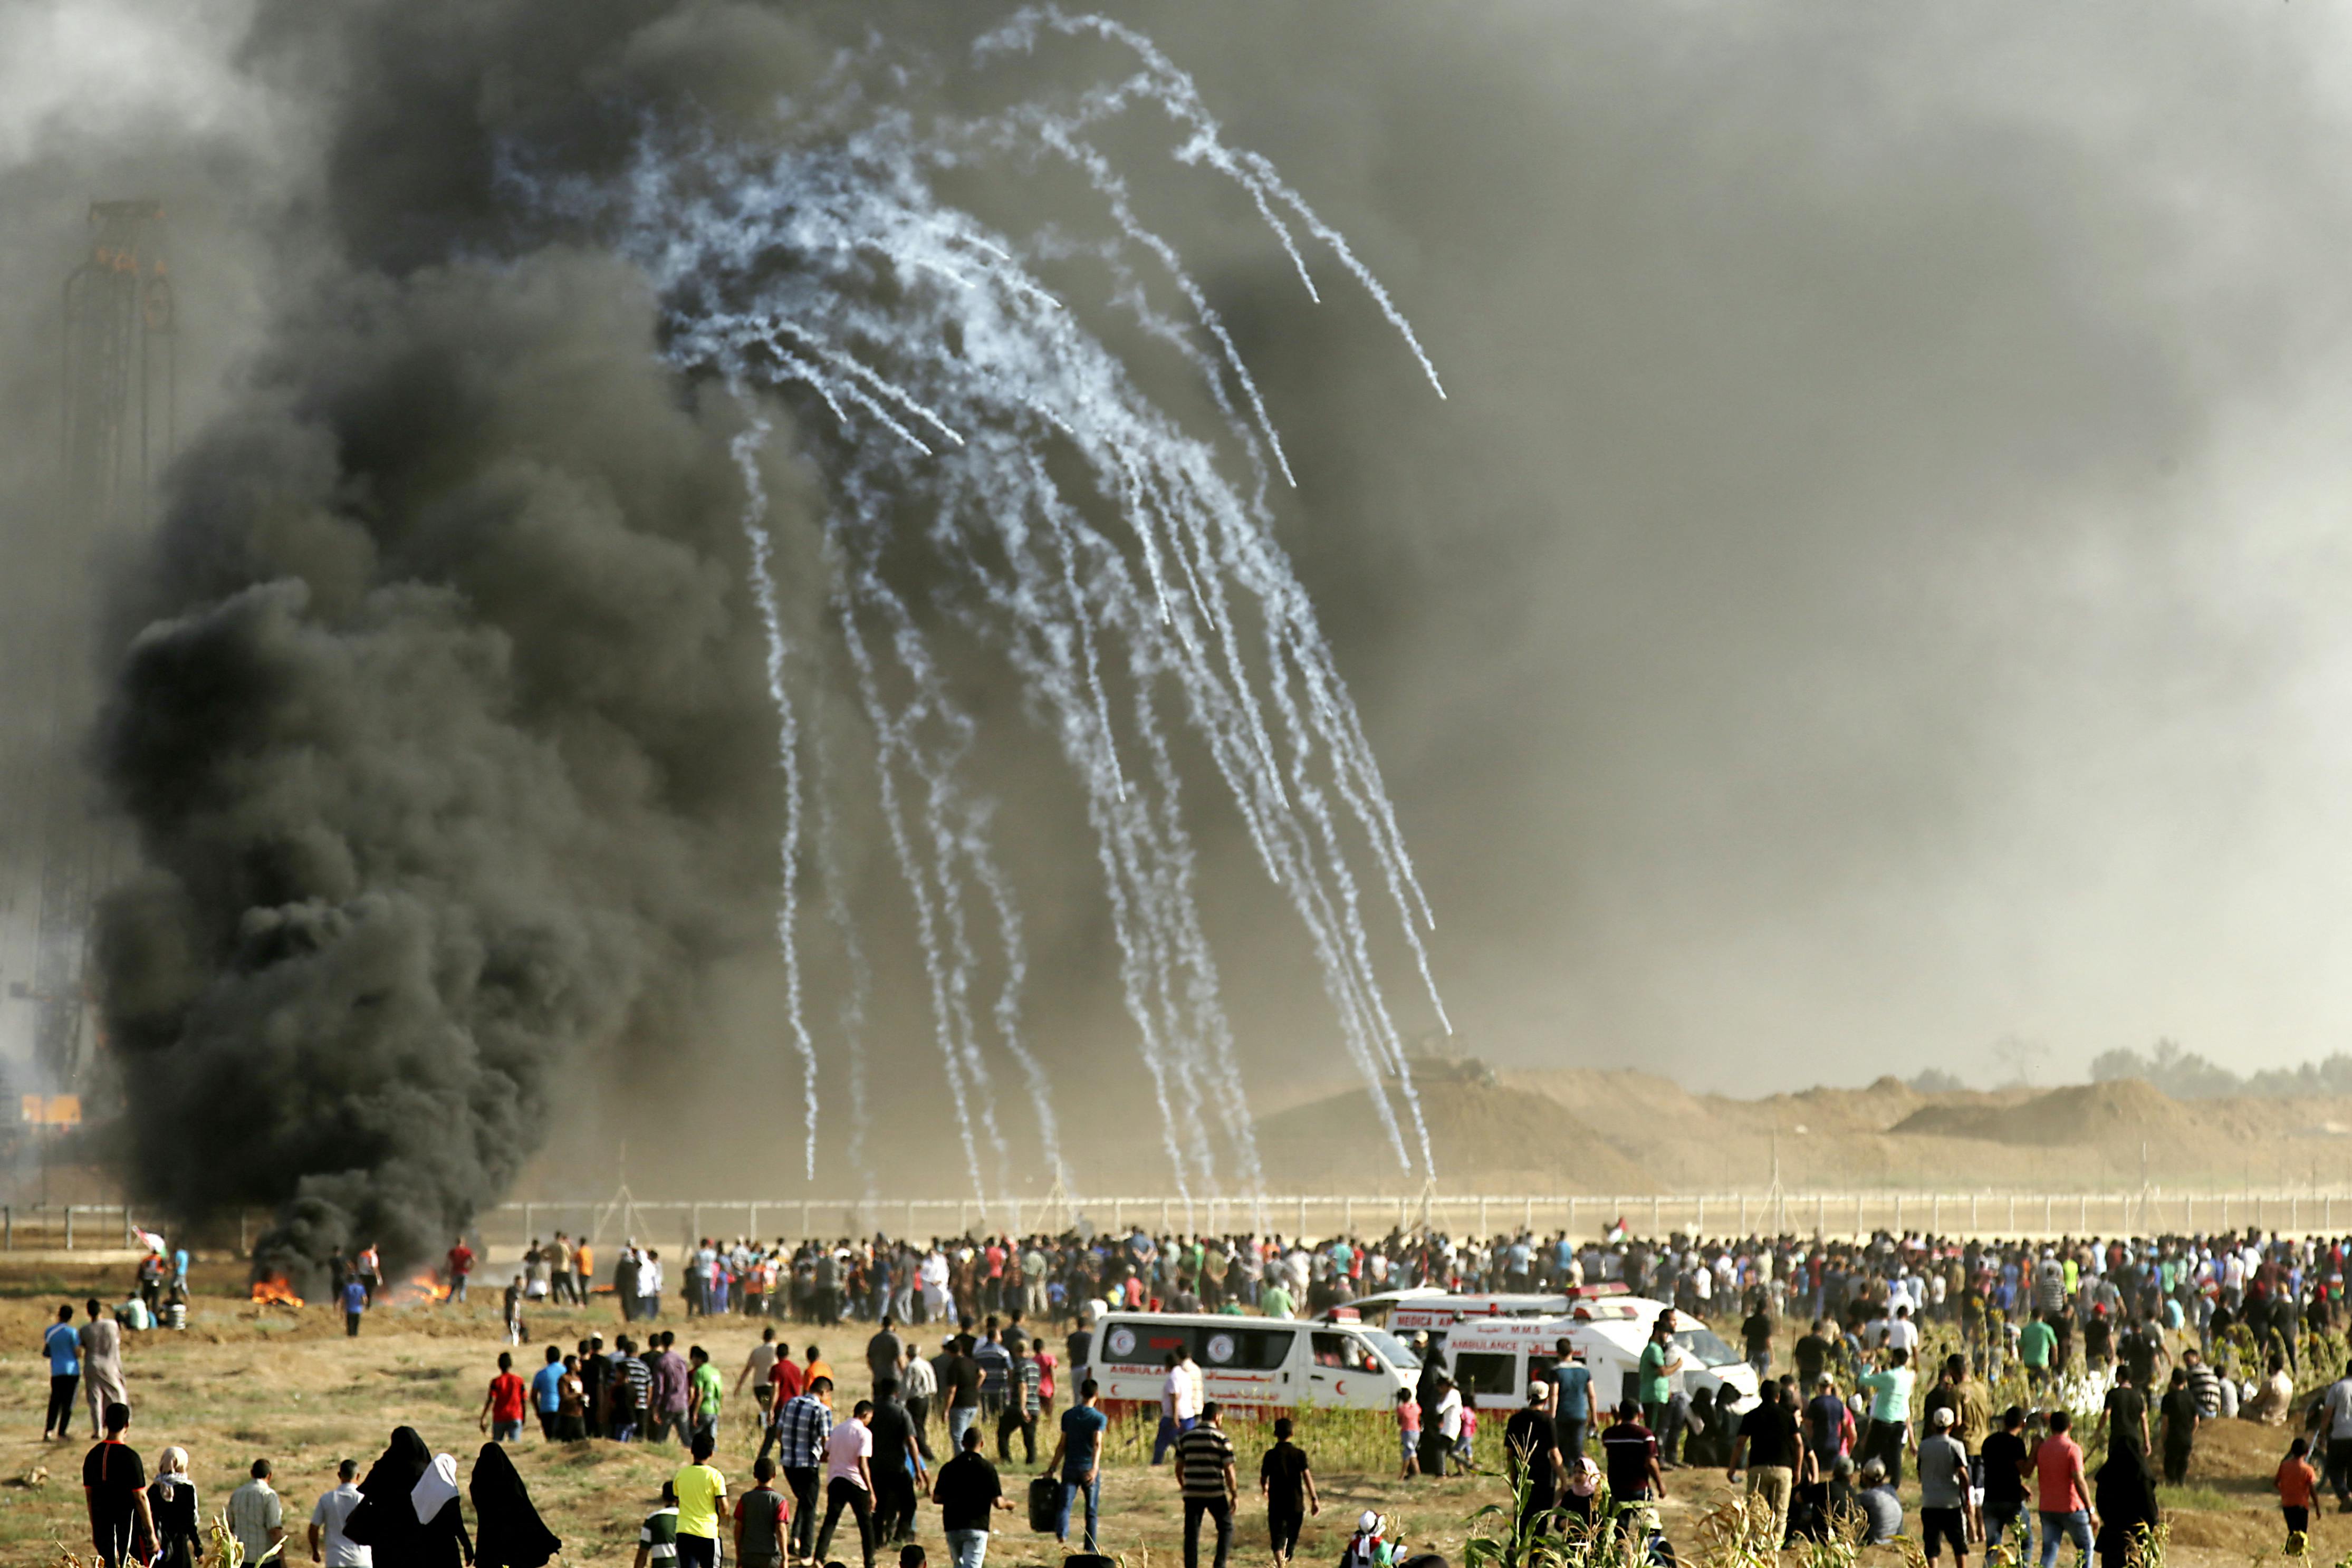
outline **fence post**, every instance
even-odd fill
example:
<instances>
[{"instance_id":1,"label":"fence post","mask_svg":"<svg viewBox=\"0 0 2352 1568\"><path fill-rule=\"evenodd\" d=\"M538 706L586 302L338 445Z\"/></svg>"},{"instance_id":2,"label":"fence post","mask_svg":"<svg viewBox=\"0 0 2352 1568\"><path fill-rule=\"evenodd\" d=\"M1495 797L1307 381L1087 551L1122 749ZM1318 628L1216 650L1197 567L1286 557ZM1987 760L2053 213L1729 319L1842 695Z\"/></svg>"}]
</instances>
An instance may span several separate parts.
<instances>
[{"instance_id":1,"label":"fence post","mask_svg":"<svg viewBox=\"0 0 2352 1568\"><path fill-rule=\"evenodd\" d=\"M13 1250L13 1206L0 1206L0 1249Z\"/></svg>"},{"instance_id":2,"label":"fence post","mask_svg":"<svg viewBox=\"0 0 2352 1568\"><path fill-rule=\"evenodd\" d=\"M1350 1236L1354 1235L1353 1214L1353 1197L1343 1198L1343 1218L1342 1233Z\"/></svg>"},{"instance_id":3,"label":"fence post","mask_svg":"<svg viewBox=\"0 0 2352 1568\"><path fill-rule=\"evenodd\" d=\"M69 1251L75 1248L75 1220L76 1206L68 1203L64 1209L64 1249Z\"/></svg>"},{"instance_id":4,"label":"fence post","mask_svg":"<svg viewBox=\"0 0 2352 1568\"><path fill-rule=\"evenodd\" d=\"M747 1222L749 1237L755 1241L759 1235L759 1228L757 1222L758 1204L755 1202L749 1205Z\"/></svg>"}]
</instances>

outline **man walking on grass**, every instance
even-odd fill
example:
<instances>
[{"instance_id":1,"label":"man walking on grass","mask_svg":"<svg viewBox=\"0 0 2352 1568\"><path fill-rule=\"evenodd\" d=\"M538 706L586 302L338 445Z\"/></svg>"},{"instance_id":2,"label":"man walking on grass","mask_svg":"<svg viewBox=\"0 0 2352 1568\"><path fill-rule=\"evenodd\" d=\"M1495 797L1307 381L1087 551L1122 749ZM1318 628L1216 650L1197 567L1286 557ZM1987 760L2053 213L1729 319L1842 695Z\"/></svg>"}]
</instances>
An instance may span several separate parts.
<instances>
[{"instance_id":1,"label":"man walking on grass","mask_svg":"<svg viewBox=\"0 0 2352 1568\"><path fill-rule=\"evenodd\" d=\"M131 1568L136 1545L154 1542L157 1539L142 1458L122 1440L132 1416L128 1406L116 1401L104 1407L104 1437L85 1456L83 1482L97 1560L101 1568Z\"/></svg>"},{"instance_id":2,"label":"man walking on grass","mask_svg":"<svg viewBox=\"0 0 2352 1568\"><path fill-rule=\"evenodd\" d=\"M1101 1491L1100 1454L1108 1422L1098 1406L1099 1384L1090 1376L1080 1383L1077 1401L1060 1419L1060 1437L1045 1469L1060 1478L1060 1500L1055 1530L1057 1543L1066 1543L1074 1495L1084 1498L1084 1551L1097 1553L1098 1520Z\"/></svg>"},{"instance_id":3,"label":"man walking on grass","mask_svg":"<svg viewBox=\"0 0 2352 1568\"><path fill-rule=\"evenodd\" d=\"M1213 1568L1228 1568L1237 1490L1234 1449L1221 1427L1221 1407L1214 1400L1203 1404L1194 1423L1179 1437L1174 1446L1176 1478L1181 1497L1184 1519L1185 1568L1198 1568L1201 1523L1204 1514L1215 1523L1216 1542Z\"/></svg>"}]
</instances>

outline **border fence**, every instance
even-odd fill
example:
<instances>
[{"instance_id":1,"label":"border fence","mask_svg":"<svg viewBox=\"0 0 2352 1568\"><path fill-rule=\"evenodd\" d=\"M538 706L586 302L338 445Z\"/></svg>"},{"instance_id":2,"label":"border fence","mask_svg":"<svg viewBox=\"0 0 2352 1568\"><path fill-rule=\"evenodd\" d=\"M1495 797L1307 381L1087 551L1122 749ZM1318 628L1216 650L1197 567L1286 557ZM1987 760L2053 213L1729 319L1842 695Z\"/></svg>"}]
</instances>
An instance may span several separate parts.
<instances>
[{"instance_id":1,"label":"border fence","mask_svg":"<svg viewBox=\"0 0 2352 1568\"><path fill-rule=\"evenodd\" d=\"M2294 1234L2352 1230L2352 1190L2190 1193L2147 1189L2105 1193L1871 1191L1623 1195L1518 1195L1136 1197L903 1200L821 1199L643 1202L623 1195L601 1202L508 1201L477 1217L485 1245L519 1247L560 1229L608 1248L630 1237L656 1248L708 1236L802 1239L885 1234L919 1239L981 1232L1120 1232L1139 1225L1156 1234L1276 1233L1309 1239L1425 1229L1481 1238L1509 1230L1599 1239L1620 1222L1636 1236L1789 1234L1853 1239L1880 1232L2047 1239L2068 1235L2221 1233L2249 1228Z\"/></svg>"},{"instance_id":2,"label":"border fence","mask_svg":"<svg viewBox=\"0 0 2352 1568\"><path fill-rule=\"evenodd\" d=\"M2095 1192L1866 1190L1705 1194L1551 1195L1451 1194L1143 1197L919 1199L638 1200L625 1191L604 1200L512 1200L483 1208L472 1229L485 1248L514 1251L561 1230L608 1249L630 1239L661 1249L711 1236L798 1239L884 1234L918 1239L980 1233L1122 1232L1138 1225L1156 1234L1275 1233L1307 1239L1434 1230L1463 1237L1520 1231L1599 1239L1621 1223L1633 1236L1788 1234L1848 1240L1884 1232L2011 1238L2218 1233L2251 1228L2289 1235L2352 1233L2352 1190L2182 1192L2151 1188ZM140 1246L136 1227L174 1233L167 1217L115 1204L0 1205L0 1252L120 1251ZM270 1227L268 1210L251 1210L238 1218L238 1255Z\"/></svg>"}]
</instances>

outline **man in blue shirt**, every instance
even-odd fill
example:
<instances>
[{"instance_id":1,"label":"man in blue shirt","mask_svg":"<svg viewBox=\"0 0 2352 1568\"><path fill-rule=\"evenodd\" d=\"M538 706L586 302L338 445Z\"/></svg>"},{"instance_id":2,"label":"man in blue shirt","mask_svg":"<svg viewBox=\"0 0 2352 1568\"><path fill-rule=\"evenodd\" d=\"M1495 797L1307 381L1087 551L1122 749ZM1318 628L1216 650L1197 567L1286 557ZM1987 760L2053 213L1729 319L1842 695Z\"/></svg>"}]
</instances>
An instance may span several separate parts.
<instances>
[{"instance_id":1,"label":"man in blue shirt","mask_svg":"<svg viewBox=\"0 0 2352 1568\"><path fill-rule=\"evenodd\" d=\"M1061 1477L1060 1501L1056 1521L1056 1542L1066 1542L1074 1492L1082 1491L1086 1498L1084 1550L1097 1552L1101 1482L1100 1461L1102 1444L1108 1418L1098 1407L1098 1383L1088 1377L1080 1385L1077 1403L1060 1418L1061 1435L1045 1469Z\"/></svg>"},{"instance_id":2,"label":"man in blue shirt","mask_svg":"<svg viewBox=\"0 0 2352 1568\"><path fill-rule=\"evenodd\" d=\"M342 1289L341 1304L346 1321L347 1337L358 1337L362 1316L370 1303L365 1286L355 1278L346 1281Z\"/></svg>"},{"instance_id":3,"label":"man in blue shirt","mask_svg":"<svg viewBox=\"0 0 2352 1568\"><path fill-rule=\"evenodd\" d=\"M68 1437L72 1409L80 1370L79 1333L73 1322L73 1308L68 1304L59 1307L58 1316L45 1334L44 1348L49 1363L51 1377L50 1397L44 1432L45 1442L53 1432L59 1440Z\"/></svg>"},{"instance_id":4,"label":"man in blue shirt","mask_svg":"<svg viewBox=\"0 0 2352 1568\"><path fill-rule=\"evenodd\" d=\"M551 1344L546 1350L546 1363L533 1377L530 1386L534 1408L538 1415L543 1436L551 1442L557 1437L557 1419L562 1405L561 1385L563 1374L559 1348Z\"/></svg>"}]
</instances>

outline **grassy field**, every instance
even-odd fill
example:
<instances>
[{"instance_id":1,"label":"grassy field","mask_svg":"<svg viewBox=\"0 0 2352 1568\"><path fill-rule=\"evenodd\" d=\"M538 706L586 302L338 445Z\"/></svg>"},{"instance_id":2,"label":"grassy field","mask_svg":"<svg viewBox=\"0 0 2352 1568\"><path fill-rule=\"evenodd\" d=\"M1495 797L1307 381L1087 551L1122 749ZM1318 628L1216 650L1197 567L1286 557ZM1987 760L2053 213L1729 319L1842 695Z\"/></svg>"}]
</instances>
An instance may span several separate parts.
<instances>
[{"instance_id":1,"label":"grassy field","mask_svg":"<svg viewBox=\"0 0 2352 1568\"><path fill-rule=\"evenodd\" d=\"M131 1336L125 1356L136 1416L131 1439L151 1464L167 1443L187 1448L207 1515L217 1511L257 1456L272 1459L290 1523L303 1520L343 1457L372 1462L395 1424L415 1425L435 1450L455 1453L466 1472L483 1438L475 1423L501 1341L493 1307L388 1307L372 1314L356 1342L328 1310L257 1307L241 1301L242 1276L228 1269L199 1274L200 1293L189 1331ZM65 1550L88 1551L77 1469L87 1442L45 1445L37 1437L47 1391L38 1336L59 1301L121 1297L129 1270L73 1270L0 1268L0 1366L8 1413L0 1434L0 1563L58 1563ZM1416 1549L1437 1551L1459 1564L1475 1511L1507 1500L1500 1479L1486 1476L1398 1483L1393 1430L1384 1417L1324 1412L1301 1424L1325 1502L1301 1543L1302 1562L1335 1563L1353 1518L1366 1507L1390 1513ZM669 1446L550 1445L533 1434L516 1446L515 1460L572 1564L628 1564L638 1521L682 1457ZM2251 1563L2278 1552L2282 1538L2268 1481L2286 1434L2231 1421L2208 1428L2189 1488L2168 1493L2171 1562L2186 1564ZM1104 1494L1105 1548L1134 1568L1181 1561L1181 1521L1171 1469L1148 1467L1149 1428L1124 1422L1115 1428ZM1664 1523L1686 1559L1701 1555L1699 1519L1728 1492L1720 1471L1671 1473ZM1242 1564L1270 1561L1254 1481L1264 1430L1244 1423L1231 1429L1244 1460L1244 1500L1234 1556ZM671 1316L667 1325L708 1349L730 1383L759 1335L748 1320L690 1321ZM536 1364L540 1347L618 1328L610 1308L535 1313L519 1364ZM717 1462L736 1487L745 1485L756 1441L748 1399L730 1402ZM1013 1514L991 1543L992 1563L1055 1563L1058 1551ZM795 1343L818 1343L844 1371L859 1364L866 1328L791 1330ZM2313 1557L2334 1563L2352 1553L2352 1519L2326 1513L2315 1521ZM926 1504L919 1519L934 1565L948 1562L935 1511ZM1500 1419L1480 1435L1481 1458L1496 1459ZM1017 1498L1027 1474L1016 1449L1005 1489ZM1892 1547L1864 1555L1892 1565L1907 1558ZM832 1555L856 1563L854 1533ZM298 1526L289 1560L308 1562Z\"/></svg>"}]
</instances>

